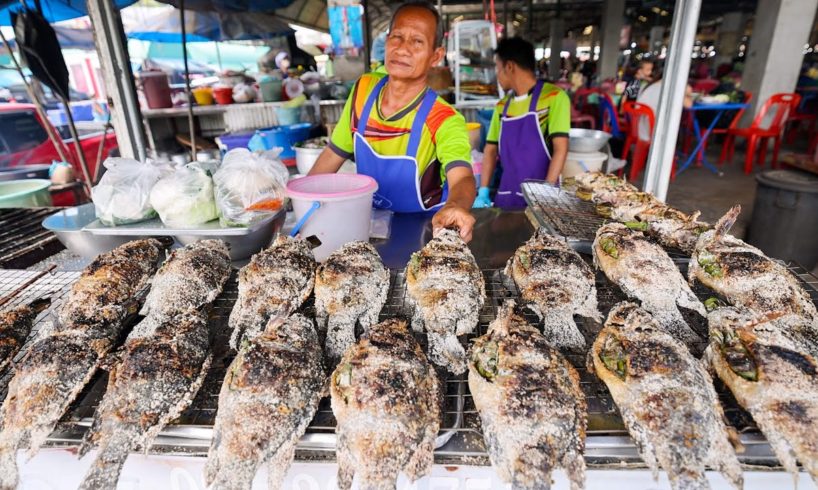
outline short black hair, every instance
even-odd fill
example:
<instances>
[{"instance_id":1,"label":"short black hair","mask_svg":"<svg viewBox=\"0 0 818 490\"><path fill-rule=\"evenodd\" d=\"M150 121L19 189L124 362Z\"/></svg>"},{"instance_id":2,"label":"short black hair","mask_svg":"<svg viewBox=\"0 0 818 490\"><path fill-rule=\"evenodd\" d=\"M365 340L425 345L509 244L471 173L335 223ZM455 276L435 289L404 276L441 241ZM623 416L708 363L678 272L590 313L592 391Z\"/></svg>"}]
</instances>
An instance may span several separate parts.
<instances>
[{"instance_id":1,"label":"short black hair","mask_svg":"<svg viewBox=\"0 0 818 490\"><path fill-rule=\"evenodd\" d=\"M393 26L396 18L401 11L407 8L418 8L429 12L435 17L435 33L434 48L438 47L442 44L443 36L443 25L441 15L435 6L428 1L420 0L411 0L400 5L393 14L389 24L389 31L391 32Z\"/></svg>"},{"instance_id":2,"label":"short black hair","mask_svg":"<svg viewBox=\"0 0 818 490\"><path fill-rule=\"evenodd\" d=\"M522 68L533 73L536 71L535 51L533 44L519 37L512 37L500 40L495 51L496 56L503 62L513 62Z\"/></svg>"}]
</instances>

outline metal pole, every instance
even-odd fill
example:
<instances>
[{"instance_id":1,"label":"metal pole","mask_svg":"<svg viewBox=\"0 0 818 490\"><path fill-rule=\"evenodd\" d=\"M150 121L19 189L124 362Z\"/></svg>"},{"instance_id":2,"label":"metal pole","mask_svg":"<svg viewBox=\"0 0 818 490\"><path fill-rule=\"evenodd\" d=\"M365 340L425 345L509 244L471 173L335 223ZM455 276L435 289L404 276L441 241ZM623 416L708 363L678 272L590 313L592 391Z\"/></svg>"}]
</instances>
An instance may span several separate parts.
<instances>
[{"instance_id":1,"label":"metal pole","mask_svg":"<svg viewBox=\"0 0 818 490\"><path fill-rule=\"evenodd\" d=\"M182 39L183 59L184 65L185 85L188 113L188 120L192 154L192 161L197 161L197 154L195 128L195 123L193 109L193 99L191 95L188 60L186 37L185 12L184 8L185 4L185 0L180 0L180 15Z\"/></svg>"},{"instance_id":2,"label":"metal pole","mask_svg":"<svg viewBox=\"0 0 818 490\"><path fill-rule=\"evenodd\" d=\"M361 4L363 8L364 32L364 55L365 73L371 70L371 54L372 44L371 25L370 6L368 0L361 0Z\"/></svg>"},{"instance_id":3,"label":"metal pole","mask_svg":"<svg viewBox=\"0 0 818 490\"><path fill-rule=\"evenodd\" d=\"M670 42L658 104L654 134L648 158L644 190L653 194L659 199L665 202L672 168L690 65L692 49L695 38L701 5L701 0L676 0L672 25Z\"/></svg>"}]
</instances>

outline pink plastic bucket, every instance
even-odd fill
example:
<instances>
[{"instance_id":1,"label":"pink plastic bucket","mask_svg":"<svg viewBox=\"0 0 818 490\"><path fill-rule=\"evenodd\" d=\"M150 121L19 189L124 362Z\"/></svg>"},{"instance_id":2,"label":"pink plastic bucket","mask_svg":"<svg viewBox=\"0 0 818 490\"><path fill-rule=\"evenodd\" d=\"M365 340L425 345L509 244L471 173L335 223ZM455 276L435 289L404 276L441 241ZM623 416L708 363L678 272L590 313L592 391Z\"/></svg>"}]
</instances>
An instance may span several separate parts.
<instances>
[{"instance_id":1,"label":"pink plastic bucket","mask_svg":"<svg viewBox=\"0 0 818 490\"><path fill-rule=\"evenodd\" d=\"M323 260L346 243L357 240L369 241L373 194L377 191L378 185L374 179L368 176L356 174L322 174L292 180L287 185L287 192L293 204L296 220L300 220L317 200L321 206L310 215L300 231L300 235L305 237L316 235L323 244L314 250L317 261Z\"/></svg>"}]
</instances>

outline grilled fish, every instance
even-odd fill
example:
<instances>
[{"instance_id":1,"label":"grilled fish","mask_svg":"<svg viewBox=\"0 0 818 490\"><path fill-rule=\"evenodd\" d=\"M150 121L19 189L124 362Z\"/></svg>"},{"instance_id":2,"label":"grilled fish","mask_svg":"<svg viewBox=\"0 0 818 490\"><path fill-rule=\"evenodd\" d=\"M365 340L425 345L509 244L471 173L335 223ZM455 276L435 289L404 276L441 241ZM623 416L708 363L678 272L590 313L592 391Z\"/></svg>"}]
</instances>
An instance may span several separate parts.
<instances>
[{"instance_id":1,"label":"grilled fish","mask_svg":"<svg viewBox=\"0 0 818 490\"><path fill-rule=\"evenodd\" d=\"M292 461L296 444L316 412L319 401L326 386L326 377L322 363L322 350L312 321L297 314L284 321L273 319L261 334L243 346L229 368L222 386L213 438L205 471L206 482L211 490L230 489L250 489L258 467L268 461L268 489L278 489Z\"/></svg>"},{"instance_id":2,"label":"grilled fish","mask_svg":"<svg viewBox=\"0 0 818 490\"><path fill-rule=\"evenodd\" d=\"M549 341L557 348L582 349L585 345L585 339L572 318L575 313L601 322L602 318L597 308L597 302L594 272L588 264L562 240L547 234L542 228L525 244L517 249L514 255L507 263L505 273L513 279L517 286L522 299L542 318L545 326L544 332Z\"/></svg>"},{"instance_id":3,"label":"grilled fish","mask_svg":"<svg viewBox=\"0 0 818 490\"><path fill-rule=\"evenodd\" d=\"M207 316L194 308L175 316L149 316L137 325L126 340L120 360L110 372L106 392L95 414L94 421L80 448L79 457L83 456L94 445L99 445L96 457L79 488L83 490L116 488L120 472L131 450L137 446L147 451L156 435L189 405L201 385L211 362Z\"/></svg>"},{"instance_id":4,"label":"grilled fish","mask_svg":"<svg viewBox=\"0 0 818 490\"><path fill-rule=\"evenodd\" d=\"M649 193L634 191L619 191L609 195L606 200L597 204L596 209L597 213L604 217L613 219L622 222L632 222L637 221L637 216L641 213L657 208L664 209L666 206Z\"/></svg>"},{"instance_id":5,"label":"grilled fish","mask_svg":"<svg viewBox=\"0 0 818 490\"><path fill-rule=\"evenodd\" d=\"M739 403L750 413L770 444L774 452L785 469L797 476L797 459L814 479L818 482L818 362L781 322L788 319L777 317L782 313L758 314L746 309L729 307L717 309L709 314L710 342L706 356L716 373L729 388Z\"/></svg>"},{"instance_id":6,"label":"grilled fish","mask_svg":"<svg viewBox=\"0 0 818 490\"><path fill-rule=\"evenodd\" d=\"M578 374L565 358L533 327L514 312L514 301L508 301L502 308L496 320L490 324L487 334L475 340L470 352L468 383L475 405L480 415L485 439L492 464L502 479L516 489L550 489L551 471L559 466L565 468L573 490L584 488L585 466L583 457L587 417L585 397L580 387Z\"/></svg>"},{"instance_id":7,"label":"grilled fish","mask_svg":"<svg viewBox=\"0 0 818 490\"><path fill-rule=\"evenodd\" d=\"M649 242L641 232L630 229L619 223L609 223L599 228L593 246L594 262L612 282L616 284L630 297L640 300L643 308L650 312L668 333L688 344L700 340L699 336L689 327L678 308L682 307L695 311L701 315L706 316L705 308L693 293L673 261L659 245Z\"/></svg>"},{"instance_id":8,"label":"grilled fish","mask_svg":"<svg viewBox=\"0 0 818 490\"><path fill-rule=\"evenodd\" d=\"M601 172L587 172L565 179L562 187L575 189L575 194L580 199L597 203L607 202L612 199L618 192L626 191L633 192L638 192L637 188L624 180L613 174L605 174Z\"/></svg>"},{"instance_id":9,"label":"grilled fish","mask_svg":"<svg viewBox=\"0 0 818 490\"><path fill-rule=\"evenodd\" d=\"M367 335L346 352L331 378L331 406L337 421L337 435L338 487L343 490L349 489L357 472L360 489L395 489L397 476L402 470L412 482L430 472L433 461L434 442L439 429L438 378L419 345L403 321L391 319L372 327Z\"/></svg>"},{"instance_id":10,"label":"grilled fish","mask_svg":"<svg viewBox=\"0 0 818 490\"><path fill-rule=\"evenodd\" d=\"M742 488L743 480L740 466L730 442L731 436L723 420L723 413L710 377L703 364L692 356L683 345L660 328L648 312L631 303L622 302L614 306L589 355L589 370L593 369L609 389L619 409L628 432L634 440L642 458L657 478L660 467L666 471L672 488L681 490L710 488L705 475L705 466L719 470L736 489Z\"/></svg>"},{"instance_id":11,"label":"grilled fish","mask_svg":"<svg viewBox=\"0 0 818 490\"><path fill-rule=\"evenodd\" d=\"M485 302L485 285L483 277L472 254L456 230L443 229L424 248L413 254L406 269L407 298L414 309L412 324L416 331L426 330L429 343L429 357L436 364L446 368L456 374L466 371L465 351L456 336L471 333L478 323L480 310Z\"/></svg>"},{"instance_id":12,"label":"grilled fish","mask_svg":"<svg viewBox=\"0 0 818 490\"><path fill-rule=\"evenodd\" d=\"M335 252L323 263L317 267L315 282L315 303L317 320L320 328L327 328L326 353L333 368L347 348L355 342L355 326L358 321L364 330L377 323L380 311L386 301L389 287L389 272L384 266L378 253L369 243L357 241L347 244Z\"/></svg>"},{"instance_id":13,"label":"grilled fish","mask_svg":"<svg viewBox=\"0 0 818 490\"><path fill-rule=\"evenodd\" d=\"M766 256L762 251L728 234L740 211L740 206L735 206L717 223L716 228L701 235L691 259L689 269L689 279L691 283L697 280L722 296L733 305L745 307L754 312L762 314L775 311L800 315L818 328L818 313L808 294L800 285L795 277L782 265Z\"/></svg>"},{"instance_id":14,"label":"grilled fish","mask_svg":"<svg viewBox=\"0 0 818 490\"><path fill-rule=\"evenodd\" d=\"M17 483L16 450L23 447L29 448L29 456L34 455L51 432L71 401L75 398L90 379L121 333L126 316L137 311L140 301L144 297L150 277L156 272L162 247L160 241L150 239L130 242L97 257L81 274L58 311L58 319L53 328L34 342L18 365L0 413L3 428L0 432L0 489L14 489Z\"/></svg>"},{"instance_id":15,"label":"grilled fish","mask_svg":"<svg viewBox=\"0 0 818 490\"><path fill-rule=\"evenodd\" d=\"M222 289L229 276L231 266L228 247L223 240L201 240L179 249L173 250L154 278L140 315L157 317L173 316L190 309L197 309L214 301Z\"/></svg>"},{"instance_id":16,"label":"grilled fish","mask_svg":"<svg viewBox=\"0 0 818 490\"><path fill-rule=\"evenodd\" d=\"M270 319L275 317L286 318L300 306L309 296L313 290L316 264L311 248L306 241L279 234L272 246L253 256L249 264L239 270L238 283L238 298L228 320L232 331L230 346L237 350L241 340L253 338L262 331Z\"/></svg>"},{"instance_id":17,"label":"grilled fish","mask_svg":"<svg viewBox=\"0 0 818 490\"><path fill-rule=\"evenodd\" d=\"M687 253L692 253L700 235L713 227L707 223L698 221L699 212L688 215L676 209L666 206L657 206L643 211L636 215L636 222L625 223L629 228L642 230L650 236L655 238L659 243L666 247L676 248Z\"/></svg>"},{"instance_id":18,"label":"grilled fish","mask_svg":"<svg viewBox=\"0 0 818 490\"><path fill-rule=\"evenodd\" d=\"M23 345L31 330L36 317L50 305L51 301L47 298L33 301L32 303L14 308L10 310L0 313L0 373L3 373L10 364Z\"/></svg>"}]
</instances>

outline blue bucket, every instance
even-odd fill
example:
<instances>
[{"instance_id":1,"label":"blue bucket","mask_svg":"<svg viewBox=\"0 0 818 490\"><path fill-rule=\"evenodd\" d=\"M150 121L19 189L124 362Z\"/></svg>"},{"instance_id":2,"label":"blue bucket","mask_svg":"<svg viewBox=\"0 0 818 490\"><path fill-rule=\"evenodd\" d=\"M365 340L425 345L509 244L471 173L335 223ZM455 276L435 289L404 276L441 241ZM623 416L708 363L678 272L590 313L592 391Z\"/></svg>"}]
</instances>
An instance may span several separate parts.
<instances>
[{"instance_id":1,"label":"blue bucket","mask_svg":"<svg viewBox=\"0 0 818 490\"><path fill-rule=\"evenodd\" d=\"M264 147L269 150L275 147L281 147L284 149L280 156L283 159L295 158L295 152L292 145L308 139L312 125L308 122L287 126L279 126L257 130L256 134L260 136L264 143Z\"/></svg>"}]
</instances>

